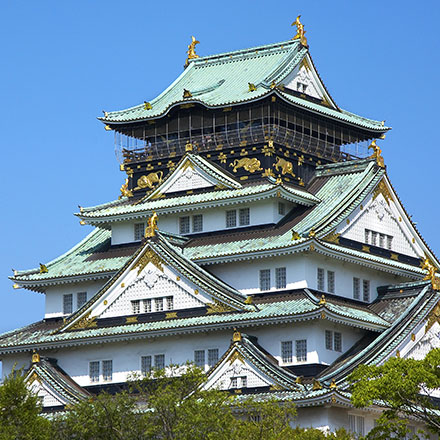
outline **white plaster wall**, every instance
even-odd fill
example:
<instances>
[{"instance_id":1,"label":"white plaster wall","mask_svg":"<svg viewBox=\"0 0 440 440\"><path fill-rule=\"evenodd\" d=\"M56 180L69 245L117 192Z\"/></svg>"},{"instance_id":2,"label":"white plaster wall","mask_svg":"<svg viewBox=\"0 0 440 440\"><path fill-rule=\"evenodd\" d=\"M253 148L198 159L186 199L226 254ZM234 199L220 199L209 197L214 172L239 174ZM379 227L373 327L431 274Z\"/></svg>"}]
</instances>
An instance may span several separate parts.
<instances>
[{"instance_id":1,"label":"white plaster wall","mask_svg":"<svg viewBox=\"0 0 440 440\"><path fill-rule=\"evenodd\" d=\"M73 311L77 310L77 292L87 292L87 301L102 287L106 280L102 280L102 281L75 283L56 286L51 286L46 289L45 314L45 319L63 316L63 294L73 294Z\"/></svg>"},{"instance_id":2,"label":"white plaster wall","mask_svg":"<svg viewBox=\"0 0 440 440\"><path fill-rule=\"evenodd\" d=\"M17 370L23 367L26 369L29 368L31 360L31 353L13 353L15 354L4 355L0 358L2 365L2 380L4 380L7 375L11 372L14 367L16 371Z\"/></svg>"},{"instance_id":3,"label":"white plaster wall","mask_svg":"<svg viewBox=\"0 0 440 440\"><path fill-rule=\"evenodd\" d=\"M130 243L134 241L134 224L143 222L142 218L132 222L118 222L112 223L112 227L111 242L112 245L116 245L126 243Z\"/></svg>"}]
</instances>

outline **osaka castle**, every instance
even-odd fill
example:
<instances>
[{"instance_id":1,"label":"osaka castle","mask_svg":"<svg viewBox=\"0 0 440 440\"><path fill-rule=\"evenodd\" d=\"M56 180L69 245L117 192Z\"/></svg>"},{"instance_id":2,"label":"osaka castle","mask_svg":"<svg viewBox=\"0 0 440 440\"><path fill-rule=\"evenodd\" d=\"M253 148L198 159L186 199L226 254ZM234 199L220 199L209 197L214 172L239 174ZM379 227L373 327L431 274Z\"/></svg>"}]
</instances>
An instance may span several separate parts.
<instances>
[{"instance_id":1,"label":"osaka castle","mask_svg":"<svg viewBox=\"0 0 440 440\"><path fill-rule=\"evenodd\" d=\"M391 357L423 358L431 348L439 346L440 282L436 275L440 263L407 214L389 178L382 154L385 134L391 127L340 108L327 89L312 60L302 24L297 20L297 34L288 41L203 57L196 54L198 41L193 37L181 75L159 95L125 110L105 112L99 119L114 136L122 177L115 185L115 198L98 206L82 207L75 214L81 223L94 227L91 233L67 252L33 269L15 271L11 279L15 286L45 295L45 313L38 322L0 335L0 356L5 377L15 366L24 366L29 384L42 399L45 412L55 412L104 390L114 392L124 388L129 375L191 361L206 371L206 388L215 387L238 395L294 401L299 413L293 424L333 430L341 426L361 434L368 432L382 411L380 405L362 409L353 408L346 378L359 364L381 364Z\"/></svg>"}]
</instances>

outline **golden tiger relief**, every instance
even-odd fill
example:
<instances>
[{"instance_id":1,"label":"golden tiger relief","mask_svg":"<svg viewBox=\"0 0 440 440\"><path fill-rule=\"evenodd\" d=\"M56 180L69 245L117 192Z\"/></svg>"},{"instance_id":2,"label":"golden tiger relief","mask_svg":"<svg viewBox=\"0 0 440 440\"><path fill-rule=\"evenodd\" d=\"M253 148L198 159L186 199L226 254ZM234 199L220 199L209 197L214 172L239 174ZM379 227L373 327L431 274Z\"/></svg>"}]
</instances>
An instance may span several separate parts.
<instances>
[{"instance_id":1,"label":"golden tiger relief","mask_svg":"<svg viewBox=\"0 0 440 440\"><path fill-rule=\"evenodd\" d=\"M237 169L242 168L243 168L251 173L262 170L260 166L261 164L259 160L255 158L244 158L240 159L235 159L230 165L230 167L233 167L233 173L237 172Z\"/></svg>"},{"instance_id":2,"label":"golden tiger relief","mask_svg":"<svg viewBox=\"0 0 440 440\"><path fill-rule=\"evenodd\" d=\"M137 185L138 185L135 189L135 190L140 189L147 188L147 187L151 189L154 187L154 183L156 183L160 184L162 181L163 175L163 171L159 171L157 172L153 172L149 174L146 176L144 175L140 177L137 181Z\"/></svg>"},{"instance_id":3,"label":"golden tiger relief","mask_svg":"<svg viewBox=\"0 0 440 440\"><path fill-rule=\"evenodd\" d=\"M281 168L281 173L282 175L286 174L290 174L294 177L296 177L294 173L293 172L293 166L291 162L287 161L283 158L277 157L277 161L274 166L277 171Z\"/></svg>"}]
</instances>

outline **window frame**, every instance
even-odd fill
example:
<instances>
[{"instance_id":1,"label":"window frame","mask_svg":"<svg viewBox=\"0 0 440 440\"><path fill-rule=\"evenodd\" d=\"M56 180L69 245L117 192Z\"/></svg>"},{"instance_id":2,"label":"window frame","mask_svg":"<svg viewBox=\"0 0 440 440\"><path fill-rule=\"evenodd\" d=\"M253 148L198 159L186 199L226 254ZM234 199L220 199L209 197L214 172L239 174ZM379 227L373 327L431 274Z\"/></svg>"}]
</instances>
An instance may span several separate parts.
<instances>
[{"instance_id":1,"label":"window frame","mask_svg":"<svg viewBox=\"0 0 440 440\"><path fill-rule=\"evenodd\" d=\"M281 341L281 360L283 364L289 364L293 363L293 343L292 339L287 341Z\"/></svg>"},{"instance_id":2,"label":"window frame","mask_svg":"<svg viewBox=\"0 0 440 440\"><path fill-rule=\"evenodd\" d=\"M276 289L285 289L287 286L287 271L286 267L277 267L279 268L275 268L275 281Z\"/></svg>"},{"instance_id":3,"label":"window frame","mask_svg":"<svg viewBox=\"0 0 440 440\"><path fill-rule=\"evenodd\" d=\"M230 210L226 210L225 213L225 222L226 228L236 228L237 226L237 211L236 209L232 209Z\"/></svg>"},{"instance_id":4,"label":"window frame","mask_svg":"<svg viewBox=\"0 0 440 440\"><path fill-rule=\"evenodd\" d=\"M67 293L69 294L63 294L63 315L69 315L73 313L73 294L71 293ZM65 303L68 298L70 299L69 303ZM70 311L66 311L67 307Z\"/></svg>"},{"instance_id":5,"label":"window frame","mask_svg":"<svg viewBox=\"0 0 440 440\"><path fill-rule=\"evenodd\" d=\"M318 267L317 270L317 290L324 291L325 291L325 269L321 267Z\"/></svg>"},{"instance_id":6,"label":"window frame","mask_svg":"<svg viewBox=\"0 0 440 440\"><path fill-rule=\"evenodd\" d=\"M250 208L248 207L244 207L246 208L240 208L238 211L238 225L241 226L249 226L250 224Z\"/></svg>"},{"instance_id":7,"label":"window frame","mask_svg":"<svg viewBox=\"0 0 440 440\"><path fill-rule=\"evenodd\" d=\"M179 234L189 234L191 231L191 217L189 216L181 216L178 221L179 225ZM183 227L184 225L185 227L185 228Z\"/></svg>"},{"instance_id":8,"label":"window frame","mask_svg":"<svg viewBox=\"0 0 440 440\"><path fill-rule=\"evenodd\" d=\"M267 291L271 289L271 270L269 269L260 269L259 272L259 285L260 291Z\"/></svg>"},{"instance_id":9,"label":"window frame","mask_svg":"<svg viewBox=\"0 0 440 440\"><path fill-rule=\"evenodd\" d=\"M134 241L136 242L141 241L144 236L145 232L145 222L140 222L138 223L134 223L133 232Z\"/></svg>"},{"instance_id":10,"label":"window frame","mask_svg":"<svg viewBox=\"0 0 440 440\"><path fill-rule=\"evenodd\" d=\"M295 349L296 361L297 363L302 362L307 362L308 353L307 348L307 339L298 339L300 340L295 340ZM302 348L301 345L305 345Z\"/></svg>"}]
</instances>

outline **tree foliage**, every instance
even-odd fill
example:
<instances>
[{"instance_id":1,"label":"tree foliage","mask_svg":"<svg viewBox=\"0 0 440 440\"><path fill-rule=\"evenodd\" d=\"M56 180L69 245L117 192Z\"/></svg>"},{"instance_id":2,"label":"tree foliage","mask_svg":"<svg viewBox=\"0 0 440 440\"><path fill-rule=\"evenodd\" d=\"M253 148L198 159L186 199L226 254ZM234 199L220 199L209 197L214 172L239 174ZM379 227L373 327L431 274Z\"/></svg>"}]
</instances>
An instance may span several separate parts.
<instances>
[{"instance_id":1,"label":"tree foliage","mask_svg":"<svg viewBox=\"0 0 440 440\"><path fill-rule=\"evenodd\" d=\"M440 414L437 403L433 399L433 390L440 388L440 349L434 349L422 360L395 358L391 358L381 366L367 365L360 365L348 378L351 384L352 400L355 407L367 407L376 402L388 408L383 417L389 422L383 423L384 427L393 421L397 430L397 421L400 415L413 417L425 424L434 432L440 433Z\"/></svg>"}]
</instances>

